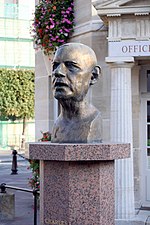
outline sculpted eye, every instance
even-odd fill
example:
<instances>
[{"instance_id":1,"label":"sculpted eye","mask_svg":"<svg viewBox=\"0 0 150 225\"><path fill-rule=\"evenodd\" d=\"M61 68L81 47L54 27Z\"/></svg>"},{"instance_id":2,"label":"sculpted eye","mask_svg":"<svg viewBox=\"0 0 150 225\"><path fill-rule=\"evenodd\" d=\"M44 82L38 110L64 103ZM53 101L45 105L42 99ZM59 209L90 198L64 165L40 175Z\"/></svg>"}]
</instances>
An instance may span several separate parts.
<instances>
[{"instance_id":1,"label":"sculpted eye","mask_svg":"<svg viewBox=\"0 0 150 225\"><path fill-rule=\"evenodd\" d=\"M54 62L53 65L52 71L53 70L54 71L59 65L59 63L58 62Z\"/></svg>"},{"instance_id":2,"label":"sculpted eye","mask_svg":"<svg viewBox=\"0 0 150 225\"><path fill-rule=\"evenodd\" d=\"M70 61L66 61L65 64L66 67L70 70L76 70L80 68L76 65L76 63Z\"/></svg>"},{"instance_id":3,"label":"sculpted eye","mask_svg":"<svg viewBox=\"0 0 150 225\"><path fill-rule=\"evenodd\" d=\"M73 64L70 62L65 62L65 66L69 68L69 67L73 67Z\"/></svg>"}]
</instances>

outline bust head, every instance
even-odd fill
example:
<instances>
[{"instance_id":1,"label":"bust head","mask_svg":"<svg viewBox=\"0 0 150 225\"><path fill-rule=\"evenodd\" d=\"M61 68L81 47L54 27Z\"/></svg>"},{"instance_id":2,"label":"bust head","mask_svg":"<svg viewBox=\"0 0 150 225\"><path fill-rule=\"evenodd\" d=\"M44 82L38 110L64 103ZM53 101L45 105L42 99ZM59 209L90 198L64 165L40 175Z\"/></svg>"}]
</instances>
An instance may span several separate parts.
<instances>
[{"instance_id":1,"label":"bust head","mask_svg":"<svg viewBox=\"0 0 150 225\"><path fill-rule=\"evenodd\" d=\"M54 97L58 99L59 100L66 100L71 99L75 101L82 101L87 93L90 86L94 84L97 80L100 73L100 68L101 67L97 66L97 61L96 56L93 50L87 46L83 44L79 43L67 43L58 48L55 54L53 62L52 81L52 86Z\"/></svg>"},{"instance_id":2,"label":"bust head","mask_svg":"<svg viewBox=\"0 0 150 225\"><path fill-rule=\"evenodd\" d=\"M61 112L54 125L52 133L52 142L67 143L85 143L90 142L101 141L101 116L99 111L93 106L87 102L85 97L87 93L90 86L94 84L97 80L100 72L100 68L97 64L96 56L93 50L87 46L80 43L68 43L58 48L55 54L53 62L52 83L52 87L54 96L59 102L61 106Z\"/></svg>"}]
</instances>

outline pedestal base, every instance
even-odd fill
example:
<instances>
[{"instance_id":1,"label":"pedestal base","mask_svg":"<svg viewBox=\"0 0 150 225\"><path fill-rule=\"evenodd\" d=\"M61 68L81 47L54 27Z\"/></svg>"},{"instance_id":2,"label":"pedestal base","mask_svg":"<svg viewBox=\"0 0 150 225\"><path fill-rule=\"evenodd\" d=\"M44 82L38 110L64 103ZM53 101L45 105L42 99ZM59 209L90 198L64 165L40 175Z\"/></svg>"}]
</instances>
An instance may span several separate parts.
<instances>
[{"instance_id":1,"label":"pedestal base","mask_svg":"<svg viewBox=\"0 0 150 225\"><path fill-rule=\"evenodd\" d=\"M85 225L114 225L115 223L114 176L114 159L129 157L129 151L130 147L129 144L99 144L95 145L85 144L76 145L72 144L43 144L30 144L30 159L40 159L40 175L41 179L40 184L40 205L41 225Z\"/></svg>"},{"instance_id":2,"label":"pedestal base","mask_svg":"<svg viewBox=\"0 0 150 225\"><path fill-rule=\"evenodd\" d=\"M114 165L112 161L108 162L59 162L41 161L41 176L43 180L41 184L41 194L42 198L41 205L41 217L42 225L51 224L80 225L78 224L101 225L114 225L114 208L115 210L114 201Z\"/></svg>"}]
</instances>

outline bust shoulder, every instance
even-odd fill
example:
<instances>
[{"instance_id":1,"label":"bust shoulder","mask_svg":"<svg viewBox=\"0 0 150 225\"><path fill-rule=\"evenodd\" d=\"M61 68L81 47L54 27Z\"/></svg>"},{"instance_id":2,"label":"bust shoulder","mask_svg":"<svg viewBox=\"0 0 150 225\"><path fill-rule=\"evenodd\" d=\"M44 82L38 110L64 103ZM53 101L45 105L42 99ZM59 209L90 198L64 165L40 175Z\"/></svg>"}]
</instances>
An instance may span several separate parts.
<instances>
[{"instance_id":1,"label":"bust shoulder","mask_svg":"<svg viewBox=\"0 0 150 225\"><path fill-rule=\"evenodd\" d=\"M63 118L62 115L59 116L55 124L54 125L52 133L52 142L55 143L57 142L62 143L74 143L101 142L101 128L102 124L101 117L101 113L96 109L94 109L94 111L88 115L81 118L76 117L78 118L67 119Z\"/></svg>"}]
</instances>

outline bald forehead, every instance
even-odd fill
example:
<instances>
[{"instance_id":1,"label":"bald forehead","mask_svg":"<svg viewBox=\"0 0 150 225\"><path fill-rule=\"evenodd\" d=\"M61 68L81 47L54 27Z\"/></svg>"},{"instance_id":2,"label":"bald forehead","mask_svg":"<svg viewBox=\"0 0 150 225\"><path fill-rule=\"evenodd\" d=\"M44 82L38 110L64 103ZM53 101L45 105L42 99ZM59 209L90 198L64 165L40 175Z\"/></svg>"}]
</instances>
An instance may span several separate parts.
<instances>
[{"instance_id":1,"label":"bald forehead","mask_svg":"<svg viewBox=\"0 0 150 225\"><path fill-rule=\"evenodd\" d=\"M75 61L81 61L94 65L96 65L97 61L96 56L93 50L87 46L82 44L74 43L70 44L66 44L62 46L57 50L55 54L54 61L57 60Z\"/></svg>"}]
</instances>

